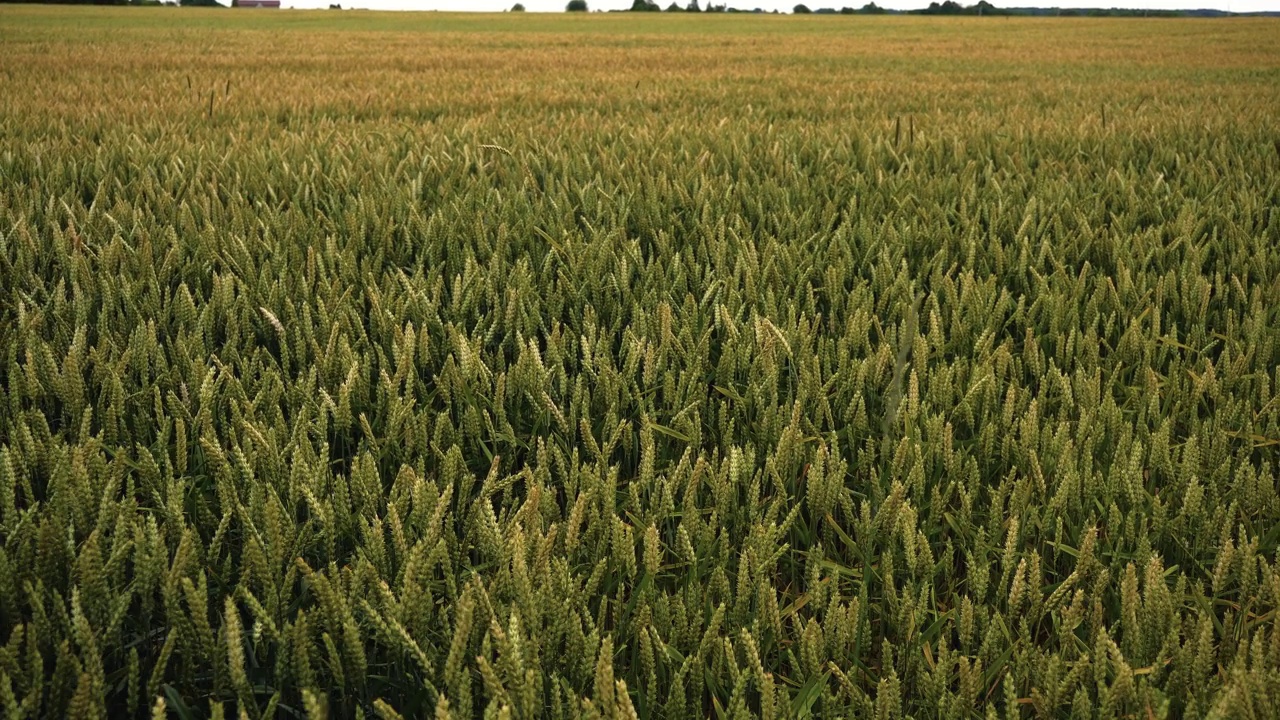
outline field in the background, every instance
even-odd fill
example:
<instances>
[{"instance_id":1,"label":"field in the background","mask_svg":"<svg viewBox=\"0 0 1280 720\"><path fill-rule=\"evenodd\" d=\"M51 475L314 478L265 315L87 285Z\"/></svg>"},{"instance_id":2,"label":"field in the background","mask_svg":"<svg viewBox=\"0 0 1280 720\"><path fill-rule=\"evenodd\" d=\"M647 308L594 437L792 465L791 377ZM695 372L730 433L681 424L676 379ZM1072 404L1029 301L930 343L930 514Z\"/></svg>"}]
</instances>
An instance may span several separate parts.
<instances>
[{"instance_id":1,"label":"field in the background","mask_svg":"<svg viewBox=\"0 0 1280 720\"><path fill-rule=\"evenodd\" d=\"M7 717L495 717L1260 718L1280 715L1280 51L1278 22L637 15L464 15L0 7L0 708Z\"/></svg>"}]
</instances>

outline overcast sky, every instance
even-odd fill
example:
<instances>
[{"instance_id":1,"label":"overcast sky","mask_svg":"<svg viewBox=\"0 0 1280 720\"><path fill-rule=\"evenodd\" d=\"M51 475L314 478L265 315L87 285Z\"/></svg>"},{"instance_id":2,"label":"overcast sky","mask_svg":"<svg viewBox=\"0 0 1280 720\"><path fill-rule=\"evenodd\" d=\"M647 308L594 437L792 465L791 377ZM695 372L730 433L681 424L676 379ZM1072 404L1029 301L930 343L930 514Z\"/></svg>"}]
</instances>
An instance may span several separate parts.
<instances>
[{"instance_id":1,"label":"overcast sky","mask_svg":"<svg viewBox=\"0 0 1280 720\"><path fill-rule=\"evenodd\" d=\"M1209 8L1242 12L1270 10L1280 10L1280 0L988 0L998 7L1046 6L1057 7L1118 7L1148 9L1192 9ZM286 7L310 8L327 7L330 2L339 2L345 7L402 10L499 11L510 8L517 0L283 0ZM798 2L804 2L812 8L849 6L860 7L870 0L715 0L715 4L724 4L741 9L761 8L788 11ZM568 0L520 0L529 11L562 11ZM909 9L927 6L930 0L875 0L879 6L895 9ZM631 6L631 0L588 0L591 10L625 9ZM975 4L978 0L958 0L965 5ZM672 0L658 0L664 9ZM686 5L688 0L679 0L680 5ZM700 0L700 4L706 6L706 0Z\"/></svg>"}]
</instances>

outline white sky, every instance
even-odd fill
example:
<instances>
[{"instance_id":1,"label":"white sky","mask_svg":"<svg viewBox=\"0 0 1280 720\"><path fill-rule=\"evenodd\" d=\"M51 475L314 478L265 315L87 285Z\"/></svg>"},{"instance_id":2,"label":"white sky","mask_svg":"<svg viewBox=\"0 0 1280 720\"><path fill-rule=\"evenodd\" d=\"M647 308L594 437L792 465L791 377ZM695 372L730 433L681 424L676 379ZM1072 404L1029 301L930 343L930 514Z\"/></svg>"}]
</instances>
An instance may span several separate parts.
<instances>
[{"instance_id":1,"label":"white sky","mask_svg":"<svg viewBox=\"0 0 1280 720\"><path fill-rule=\"evenodd\" d=\"M1208 8L1241 12L1280 11L1280 0L988 0L998 7L1048 6L1065 8L1120 7L1144 9L1193 9ZM510 8L517 0L283 0L286 7L309 8L325 8L332 2L339 2L345 7L397 10L500 11ZM860 7L870 0L715 0L715 4L724 4L741 9L761 8L788 11L798 2L805 2L810 8L847 6ZM520 0L529 11L563 11L567 0ZM908 9L926 7L930 0L876 0L879 6L895 9ZM591 10L627 9L632 5L631 0L588 0ZM957 0L964 5L974 5L978 0ZM673 0L657 0L665 8ZM700 5L707 6L707 0L700 0ZM679 0L679 4L685 5L689 0Z\"/></svg>"}]
</instances>

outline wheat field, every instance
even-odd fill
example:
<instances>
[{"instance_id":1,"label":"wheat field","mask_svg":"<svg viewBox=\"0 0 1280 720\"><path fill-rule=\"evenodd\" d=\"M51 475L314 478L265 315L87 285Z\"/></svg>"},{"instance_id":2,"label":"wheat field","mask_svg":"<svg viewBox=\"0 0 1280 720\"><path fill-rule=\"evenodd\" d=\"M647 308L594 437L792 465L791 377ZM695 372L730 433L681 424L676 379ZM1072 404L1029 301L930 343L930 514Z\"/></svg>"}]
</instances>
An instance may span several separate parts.
<instances>
[{"instance_id":1,"label":"wheat field","mask_svg":"<svg viewBox=\"0 0 1280 720\"><path fill-rule=\"evenodd\" d=\"M1280 717L1280 49L1278 21L628 15L487 15L2 6L0 13L0 702L5 718L1216 718Z\"/></svg>"}]
</instances>

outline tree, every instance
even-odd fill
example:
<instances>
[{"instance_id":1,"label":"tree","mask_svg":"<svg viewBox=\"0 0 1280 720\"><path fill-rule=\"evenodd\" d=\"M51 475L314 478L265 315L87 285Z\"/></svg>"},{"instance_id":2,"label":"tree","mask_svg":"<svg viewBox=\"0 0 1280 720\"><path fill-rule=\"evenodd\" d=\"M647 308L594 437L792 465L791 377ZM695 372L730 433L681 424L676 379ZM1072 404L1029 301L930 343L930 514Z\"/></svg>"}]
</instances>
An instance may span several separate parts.
<instances>
[{"instance_id":1,"label":"tree","mask_svg":"<svg viewBox=\"0 0 1280 720\"><path fill-rule=\"evenodd\" d=\"M654 12L660 10L659 6L648 0L634 0L633 4L630 9L631 12Z\"/></svg>"},{"instance_id":2,"label":"tree","mask_svg":"<svg viewBox=\"0 0 1280 720\"><path fill-rule=\"evenodd\" d=\"M932 1L927 8L919 12L926 15L958 15L963 14L964 7L953 0L946 0L941 4Z\"/></svg>"},{"instance_id":3,"label":"tree","mask_svg":"<svg viewBox=\"0 0 1280 720\"><path fill-rule=\"evenodd\" d=\"M589 8L586 0L570 0L566 7L566 12L587 12Z\"/></svg>"},{"instance_id":4,"label":"tree","mask_svg":"<svg viewBox=\"0 0 1280 720\"><path fill-rule=\"evenodd\" d=\"M680 6L677 2L673 1L670 6L667 7L666 12L683 12L684 8Z\"/></svg>"},{"instance_id":5,"label":"tree","mask_svg":"<svg viewBox=\"0 0 1280 720\"><path fill-rule=\"evenodd\" d=\"M690 1L686 8L686 12L701 12L701 9L699 5L698 0L690 0Z\"/></svg>"},{"instance_id":6,"label":"tree","mask_svg":"<svg viewBox=\"0 0 1280 720\"><path fill-rule=\"evenodd\" d=\"M511 8L511 12L524 12L525 8L522 3L517 3Z\"/></svg>"},{"instance_id":7,"label":"tree","mask_svg":"<svg viewBox=\"0 0 1280 720\"><path fill-rule=\"evenodd\" d=\"M807 6L803 4L797 4L793 9L793 14L810 14L811 10Z\"/></svg>"}]
</instances>

